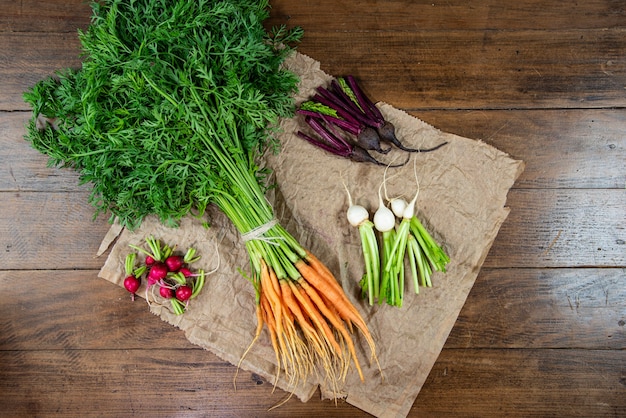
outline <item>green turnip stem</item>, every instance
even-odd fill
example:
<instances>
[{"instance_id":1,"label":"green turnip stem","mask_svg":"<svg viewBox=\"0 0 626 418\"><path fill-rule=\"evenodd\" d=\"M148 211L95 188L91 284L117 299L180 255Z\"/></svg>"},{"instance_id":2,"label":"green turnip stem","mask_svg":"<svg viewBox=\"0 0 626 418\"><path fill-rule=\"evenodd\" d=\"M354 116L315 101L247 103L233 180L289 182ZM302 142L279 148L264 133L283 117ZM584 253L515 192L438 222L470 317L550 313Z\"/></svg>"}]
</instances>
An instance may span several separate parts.
<instances>
[{"instance_id":1,"label":"green turnip stem","mask_svg":"<svg viewBox=\"0 0 626 418\"><path fill-rule=\"evenodd\" d=\"M366 273L366 279L364 284L366 284L368 296L368 301L370 305L374 305L374 301L378 296L379 291L380 269L380 259L377 240L374 230L374 224L370 221L365 221L359 226L359 230L361 238L364 261Z\"/></svg>"},{"instance_id":2,"label":"green turnip stem","mask_svg":"<svg viewBox=\"0 0 626 418\"><path fill-rule=\"evenodd\" d=\"M391 278L391 272L387 271L383 269L381 275L379 295L379 304L382 304L383 300L392 301L391 297L393 293L393 286ZM393 245L395 233L394 229L382 233L382 252L381 265L386 265L391 256L391 252Z\"/></svg>"},{"instance_id":3,"label":"green turnip stem","mask_svg":"<svg viewBox=\"0 0 626 418\"><path fill-rule=\"evenodd\" d=\"M432 287L432 283L430 278L432 271L428 262L425 257L424 252L417 239L414 235L411 235L407 244L411 247L409 254L411 255L416 266L416 270L412 271L415 290L415 293L419 293L419 286L426 287Z\"/></svg>"},{"instance_id":4,"label":"green turnip stem","mask_svg":"<svg viewBox=\"0 0 626 418\"><path fill-rule=\"evenodd\" d=\"M446 265L449 263L450 259L443 249L443 248L438 245L422 224L418 218L415 215L411 220L411 231L417 240L423 250L425 255L436 271L445 272L446 270Z\"/></svg>"},{"instance_id":5,"label":"green turnip stem","mask_svg":"<svg viewBox=\"0 0 626 418\"><path fill-rule=\"evenodd\" d=\"M418 245L413 235L409 235L407 242L407 250L409 262L414 289L415 294L419 294L419 287L418 268L416 260L417 255L414 253L419 250Z\"/></svg>"},{"instance_id":6,"label":"green turnip stem","mask_svg":"<svg viewBox=\"0 0 626 418\"><path fill-rule=\"evenodd\" d=\"M398 266L403 262L405 253L406 245L406 241L408 236L410 232L410 225L411 221L408 219L403 219L400 224L397 230L391 251L391 255L386 264L385 265L385 270L390 271L393 265Z\"/></svg>"}]
</instances>

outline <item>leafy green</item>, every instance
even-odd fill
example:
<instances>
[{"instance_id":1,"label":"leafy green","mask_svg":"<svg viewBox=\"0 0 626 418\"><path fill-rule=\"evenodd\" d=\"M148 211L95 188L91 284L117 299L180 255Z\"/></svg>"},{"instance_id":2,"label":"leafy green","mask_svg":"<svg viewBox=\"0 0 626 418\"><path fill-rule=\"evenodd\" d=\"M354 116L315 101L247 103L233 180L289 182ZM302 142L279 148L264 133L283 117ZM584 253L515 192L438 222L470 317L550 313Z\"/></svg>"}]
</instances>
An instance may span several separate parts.
<instances>
[{"instance_id":1,"label":"leafy green","mask_svg":"<svg viewBox=\"0 0 626 418\"><path fill-rule=\"evenodd\" d=\"M92 21L87 30L79 33L83 59L82 68L64 70L40 82L23 95L34 110L26 138L36 149L49 156L51 165L73 168L80 173L80 182L93 185L89 201L96 207L96 215L109 212L128 228L136 228L147 215L156 214L162 222L172 225L188 213L203 214L208 204L215 203L226 211L236 211L251 200L260 199L258 212L237 222L245 230L272 218L271 209L264 201L260 185L263 174L257 164L257 158L269 147L277 147L273 134L279 118L292 115L294 111L292 95L299 79L280 65L292 50L288 45L300 39L301 30L281 27L268 32L262 24L268 15L268 1L110 0L92 4Z\"/></svg>"}]
</instances>

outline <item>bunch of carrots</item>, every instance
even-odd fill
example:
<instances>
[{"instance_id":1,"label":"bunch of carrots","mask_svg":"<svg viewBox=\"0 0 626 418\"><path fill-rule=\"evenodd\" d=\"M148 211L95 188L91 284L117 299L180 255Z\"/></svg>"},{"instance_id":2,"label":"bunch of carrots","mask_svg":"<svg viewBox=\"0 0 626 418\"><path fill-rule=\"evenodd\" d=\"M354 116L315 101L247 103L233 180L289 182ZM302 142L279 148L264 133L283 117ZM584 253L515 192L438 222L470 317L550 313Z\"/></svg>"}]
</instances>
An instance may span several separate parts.
<instances>
[{"instance_id":1,"label":"bunch of carrots","mask_svg":"<svg viewBox=\"0 0 626 418\"><path fill-rule=\"evenodd\" d=\"M264 325L267 326L278 365L278 371L284 370L289 383L294 386L308 376L317 373L320 366L329 382L335 389L338 382L344 380L349 370L349 366L353 361L361 380L365 380L363 374L352 338L354 327L358 328L363 334L375 359L375 343L361 315L347 298L343 290L327 267L308 251L305 259L300 259L294 265L302 276L296 280L278 278L275 271L262 260L256 313L258 322L255 341L260 337Z\"/></svg>"}]
</instances>

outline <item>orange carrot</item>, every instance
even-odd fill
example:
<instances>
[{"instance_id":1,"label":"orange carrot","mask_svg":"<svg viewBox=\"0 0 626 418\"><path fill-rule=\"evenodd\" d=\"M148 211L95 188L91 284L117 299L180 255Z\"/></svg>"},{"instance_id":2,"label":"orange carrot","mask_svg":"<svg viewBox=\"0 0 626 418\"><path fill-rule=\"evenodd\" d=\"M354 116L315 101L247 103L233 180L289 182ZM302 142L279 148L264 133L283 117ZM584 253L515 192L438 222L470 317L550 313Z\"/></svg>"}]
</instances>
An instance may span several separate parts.
<instances>
[{"instance_id":1,"label":"orange carrot","mask_svg":"<svg viewBox=\"0 0 626 418\"><path fill-rule=\"evenodd\" d=\"M313 326L310 321L308 317L305 316L300 307L299 303L295 299L287 280L281 280L280 283L284 302L286 307L295 317L298 322L299 326L303 329L304 332L314 332Z\"/></svg>"},{"instance_id":2,"label":"orange carrot","mask_svg":"<svg viewBox=\"0 0 626 418\"><path fill-rule=\"evenodd\" d=\"M342 317L339 312L334 305L330 300L330 299L323 294L318 292L319 295L326 306L332 311L334 315L342 319L347 326L350 332L352 333L354 332L354 328L353 324L349 319L347 320L343 318Z\"/></svg>"},{"instance_id":3,"label":"orange carrot","mask_svg":"<svg viewBox=\"0 0 626 418\"><path fill-rule=\"evenodd\" d=\"M264 322L267 326L270 337L270 341L275 352L277 365L275 381L274 388L275 388L277 382L280 374L281 364L282 364L280 355L279 351L279 347L276 335L276 329L274 321L274 316L272 312L271 305L266 297L262 291L260 301L264 318Z\"/></svg>"},{"instance_id":4,"label":"orange carrot","mask_svg":"<svg viewBox=\"0 0 626 418\"><path fill-rule=\"evenodd\" d=\"M347 298L343 290L336 280L328 280L328 276L325 279L324 275L320 274L303 260L299 260L295 264L296 267L305 280L332 301L335 306L339 311L343 319L347 321L353 317L360 317L360 315L352 303ZM351 315L344 315L344 310L351 312ZM337 306L339 300L341 306Z\"/></svg>"},{"instance_id":5,"label":"orange carrot","mask_svg":"<svg viewBox=\"0 0 626 418\"><path fill-rule=\"evenodd\" d=\"M327 342L334 348L338 355L342 355L343 352L332 331L323 317L315 308L309 297L304 292L300 292L299 285L293 282L289 282L292 292L302 307L304 311L308 314L312 321L323 334L322 334Z\"/></svg>"},{"instance_id":6,"label":"orange carrot","mask_svg":"<svg viewBox=\"0 0 626 418\"><path fill-rule=\"evenodd\" d=\"M265 293L273 311L276 329L276 337L280 349L279 352L282 357L282 363L287 374L292 377L297 366L297 362L294 356L293 347L287 343L290 341L286 339L287 335L284 328L284 315L282 303L279 295L274 291L278 288L278 283L274 284L276 277L272 269L268 267L264 260L261 260L262 273L261 276L261 288Z\"/></svg>"},{"instance_id":7,"label":"orange carrot","mask_svg":"<svg viewBox=\"0 0 626 418\"><path fill-rule=\"evenodd\" d=\"M369 345L371 352L372 358L376 359L375 348L375 344L367 326L365 322L360 314L349 300L343 291L338 292L335 287L331 285L305 263L298 261L296 266L306 282L313 286L317 291L325 296L338 312L340 317L345 321L353 323L360 329Z\"/></svg>"},{"instance_id":8,"label":"orange carrot","mask_svg":"<svg viewBox=\"0 0 626 418\"><path fill-rule=\"evenodd\" d=\"M312 252L307 251L307 257L304 261L312 268L320 274L320 276L339 292L345 292L341 286L332 272L328 269L329 268L311 253Z\"/></svg>"},{"instance_id":9,"label":"orange carrot","mask_svg":"<svg viewBox=\"0 0 626 418\"><path fill-rule=\"evenodd\" d=\"M298 282L320 311L333 326L338 331L343 335L345 342L352 357L362 382L364 378L352 339L340 317L334 314L331 309L328 308L322 299L312 286L310 286L306 280L303 279ZM344 373L343 377L345 377Z\"/></svg>"},{"instance_id":10,"label":"orange carrot","mask_svg":"<svg viewBox=\"0 0 626 418\"><path fill-rule=\"evenodd\" d=\"M296 299L287 280L281 280L280 283L283 297L286 309L292 312L301 330L307 341L311 344L312 354L318 355L316 356L323 364L325 370L330 370L330 359L329 352L322 341L322 339L315 329L309 318L301 308L300 304Z\"/></svg>"}]
</instances>

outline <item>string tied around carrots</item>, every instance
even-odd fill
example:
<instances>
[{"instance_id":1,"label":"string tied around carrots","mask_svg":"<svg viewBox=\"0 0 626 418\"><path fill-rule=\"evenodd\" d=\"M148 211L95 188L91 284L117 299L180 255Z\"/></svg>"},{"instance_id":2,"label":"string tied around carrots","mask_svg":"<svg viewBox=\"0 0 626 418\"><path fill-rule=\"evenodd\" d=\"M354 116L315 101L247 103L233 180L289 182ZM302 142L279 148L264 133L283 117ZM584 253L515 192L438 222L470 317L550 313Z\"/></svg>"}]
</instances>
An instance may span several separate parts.
<instances>
[{"instance_id":1,"label":"string tied around carrots","mask_svg":"<svg viewBox=\"0 0 626 418\"><path fill-rule=\"evenodd\" d=\"M271 220L259 226L254 228L247 232L242 234L241 237L244 243L254 240L260 240L272 245L278 245L277 240L284 239L281 237L268 237L264 234L274 227L279 222L276 218L272 218Z\"/></svg>"}]
</instances>

